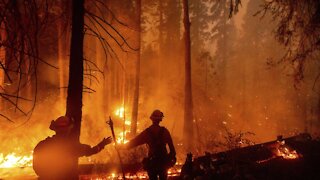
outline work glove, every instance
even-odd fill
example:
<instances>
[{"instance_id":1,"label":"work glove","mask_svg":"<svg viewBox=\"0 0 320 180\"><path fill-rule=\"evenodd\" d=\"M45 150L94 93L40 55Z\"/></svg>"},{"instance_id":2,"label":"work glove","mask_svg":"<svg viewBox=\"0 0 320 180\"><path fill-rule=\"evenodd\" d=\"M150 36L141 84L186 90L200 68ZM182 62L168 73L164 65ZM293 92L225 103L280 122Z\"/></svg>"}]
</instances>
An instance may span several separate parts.
<instances>
[{"instance_id":1,"label":"work glove","mask_svg":"<svg viewBox=\"0 0 320 180\"><path fill-rule=\"evenodd\" d=\"M112 142L112 138L110 136L106 138L103 138L101 142L97 145L100 149L103 149L106 145L111 143Z\"/></svg>"}]
</instances>

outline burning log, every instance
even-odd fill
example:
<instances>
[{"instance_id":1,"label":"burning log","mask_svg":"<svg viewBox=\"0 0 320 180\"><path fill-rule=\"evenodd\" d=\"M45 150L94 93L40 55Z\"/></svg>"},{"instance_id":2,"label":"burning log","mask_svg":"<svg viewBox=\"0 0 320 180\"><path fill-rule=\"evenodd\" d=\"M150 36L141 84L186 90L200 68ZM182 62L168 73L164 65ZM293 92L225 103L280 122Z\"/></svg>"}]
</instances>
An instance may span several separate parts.
<instances>
[{"instance_id":1,"label":"burning log","mask_svg":"<svg viewBox=\"0 0 320 180\"><path fill-rule=\"evenodd\" d=\"M303 179L310 177L320 179L320 167L317 165L320 160L320 142L316 140L313 140L309 134L301 134L299 135L287 138L278 137L277 140L245 147L230 150L213 154L207 152L205 156L203 156L196 158L192 161L190 161L190 156L188 156L189 160L183 166L181 174L182 179L186 179L200 177L207 179L212 179L216 178L221 179L246 179L250 178L257 179L284 179L282 178Z\"/></svg>"}]
</instances>

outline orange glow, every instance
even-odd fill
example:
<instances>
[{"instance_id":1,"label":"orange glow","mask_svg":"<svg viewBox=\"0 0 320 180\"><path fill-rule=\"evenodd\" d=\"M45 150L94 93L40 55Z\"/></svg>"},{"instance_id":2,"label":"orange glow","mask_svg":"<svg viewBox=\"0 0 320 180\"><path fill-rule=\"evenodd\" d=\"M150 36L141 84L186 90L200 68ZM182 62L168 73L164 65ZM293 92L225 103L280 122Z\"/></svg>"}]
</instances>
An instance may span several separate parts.
<instances>
[{"instance_id":1,"label":"orange glow","mask_svg":"<svg viewBox=\"0 0 320 180\"><path fill-rule=\"evenodd\" d=\"M116 136L117 140L117 144L124 144L128 142L127 138L126 140L126 135L131 132L124 129L126 129L125 126L129 126L131 125L131 121L126 118L125 117L125 108L122 106L115 110L115 114L118 118L123 119L123 121L124 125L123 123L124 128L122 132L118 133L115 134L117 134Z\"/></svg>"},{"instance_id":2,"label":"orange glow","mask_svg":"<svg viewBox=\"0 0 320 180\"><path fill-rule=\"evenodd\" d=\"M140 171L134 174L128 173L125 174L126 179L148 179L148 176L146 171ZM99 177L93 178L96 179L123 179L123 178L122 174L118 172L119 173L114 172L113 173ZM181 166L177 167L173 167L168 170L168 177L176 177L180 175L181 171Z\"/></svg>"},{"instance_id":3,"label":"orange glow","mask_svg":"<svg viewBox=\"0 0 320 180\"><path fill-rule=\"evenodd\" d=\"M1 153L0 154L0 168L8 168L19 167L23 167L32 166L32 159L33 159L32 155L26 156L19 156L14 153L11 153L5 156Z\"/></svg>"},{"instance_id":4,"label":"orange glow","mask_svg":"<svg viewBox=\"0 0 320 180\"><path fill-rule=\"evenodd\" d=\"M296 150L289 150L289 148L287 147L283 147L278 149L277 150L277 156L281 156L285 159L296 159L300 157L298 153L297 154Z\"/></svg>"},{"instance_id":5,"label":"orange glow","mask_svg":"<svg viewBox=\"0 0 320 180\"><path fill-rule=\"evenodd\" d=\"M117 144L124 144L128 142L128 141L125 136L126 136L127 133L130 133L130 131L125 131L124 133L122 132L118 134L117 139Z\"/></svg>"},{"instance_id":6,"label":"orange glow","mask_svg":"<svg viewBox=\"0 0 320 180\"><path fill-rule=\"evenodd\" d=\"M181 166L177 166L179 167L175 166L171 168L167 171L169 177L175 177L180 176L181 171L181 167L180 169Z\"/></svg>"},{"instance_id":7,"label":"orange glow","mask_svg":"<svg viewBox=\"0 0 320 180\"><path fill-rule=\"evenodd\" d=\"M285 159L296 159L300 157L302 155L299 155L296 151L296 150L291 149L289 146L285 145L285 141L284 140L279 142L279 146L276 151L276 153L275 151L276 156L281 157Z\"/></svg>"},{"instance_id":8,"label":"orange glow","mask_svg":"<svg viewBox=\"0 0 320 180\"><path fill-rule=\"evenodd\" d=\"M125 111L124 107L122 107L118 108L115 112L115 116L116 114L119 118L123 118L124 117L124 113Z\"/></svg>"},{"instance_id":9,"label":"orange glow","mask_svg":"<svg viewBox=\"0 0 320 180\"><path fill-rule=\"evenodd\" d=\"M126 120L125 122L125 126L126 125L130 126L131 125L131 121L130 120Z\"/></svg>"}]
</instances>

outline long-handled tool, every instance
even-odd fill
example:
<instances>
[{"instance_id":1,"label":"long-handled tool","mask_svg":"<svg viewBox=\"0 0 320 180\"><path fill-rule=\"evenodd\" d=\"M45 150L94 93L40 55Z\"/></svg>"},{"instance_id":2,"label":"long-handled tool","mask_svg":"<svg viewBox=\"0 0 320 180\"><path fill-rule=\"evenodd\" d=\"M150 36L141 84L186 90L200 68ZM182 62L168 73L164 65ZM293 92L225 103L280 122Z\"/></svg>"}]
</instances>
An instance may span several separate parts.
<instances>
[{"instance_id":1,"label":"long-handled tool","mask_svg":"<svg viewBox=\"0 0 320 180\"><path fill-rule=\"evenodd\" d=\"M125 173L123 167L122 159L119 152L117 148L117 142L116 137L114 131L113 122L110 116L109 117L109 121L106 121L106 122L109 126L111 130L112 136L114 140L115 144L115 149L117 153L119 159L121 171L122 171L123 177L124 180L126 179L125 177Z\"/></svg>"}]
</instances>

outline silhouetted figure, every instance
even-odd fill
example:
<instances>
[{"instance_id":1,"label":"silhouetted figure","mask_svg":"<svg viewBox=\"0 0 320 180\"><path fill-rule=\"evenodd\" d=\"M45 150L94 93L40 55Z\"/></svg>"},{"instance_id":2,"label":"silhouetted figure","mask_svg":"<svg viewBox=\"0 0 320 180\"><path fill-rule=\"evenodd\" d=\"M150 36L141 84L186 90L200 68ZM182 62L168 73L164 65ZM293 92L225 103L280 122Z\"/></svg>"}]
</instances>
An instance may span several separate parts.
<instances>
[{"instance_id":1,"label":"silhouetted figure","mask_svg":"<svg viewBox=\"0 0 320 180\"><path fill-rule=\"evenodd\" d=\"M158 179L163 180L167 179L167 173L168 169L174 165L176 161L176 154L175 150L171 136L169 132L166 128L159 125L162 120L164 116L160 110L156 110L151 114L150 118L152 121L152 125L150 126L129 142L121 148L132 148L144 144L148 144L148 157L144 159L142 163L144 168L147 172L150 180L154 180ZM170 152L168 154L166 146L168 144Z\"/></svg>"},{"instance_id":2,"label":"silhouetted figure","mask_svg":"<svg viewBox=\"0 0 320 180\"><path fill-rule=\"evenodd\" d=\"M51 130L55 131L55 135L39 142L34 149L33 156L33 168L35 172L39 177L39 179L65 180L74 179L78 179L77 172L74 172L74 159L83 156L89 156L97 153L101 151L106 145L111 143L112 139L109 137L103 139L100 143L93 147L85 144L77 143L71 140L69 136L72 128L73 128L73 123L71 119L65 116L62 116L55 120L56 121L51 121L50 128Z\"/></svg>"}]
</instances>

